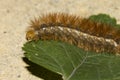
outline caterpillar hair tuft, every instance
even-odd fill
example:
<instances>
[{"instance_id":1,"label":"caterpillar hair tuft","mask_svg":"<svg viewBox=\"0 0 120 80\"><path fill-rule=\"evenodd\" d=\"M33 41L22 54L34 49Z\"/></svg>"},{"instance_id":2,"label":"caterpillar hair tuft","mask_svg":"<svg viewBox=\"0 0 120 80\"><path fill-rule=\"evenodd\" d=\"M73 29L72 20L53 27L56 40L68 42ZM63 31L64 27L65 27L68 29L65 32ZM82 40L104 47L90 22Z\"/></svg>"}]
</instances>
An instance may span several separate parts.
<instances>
[{"instance_id":1,"label":"caterpillar hair tuft","mask_svg":"<svg viewBox=\"0 0 120 80\"><path fill-rule=\"evenodd\" d=\"M103 52L107 52L111 53L120 54L120 29L118 29L108 24L97 22L91 20L87 18L83 18L78 16L71 15L64 13L51 13L42 16L37 19L32 20L31 23L30 27L29 27L27 32L26 35L26 39L30 41L31 40L40 40L38 39L45 40L58 40L70 43L71 44L73 44L87 51Z\"/></svg>"}]
</instances>

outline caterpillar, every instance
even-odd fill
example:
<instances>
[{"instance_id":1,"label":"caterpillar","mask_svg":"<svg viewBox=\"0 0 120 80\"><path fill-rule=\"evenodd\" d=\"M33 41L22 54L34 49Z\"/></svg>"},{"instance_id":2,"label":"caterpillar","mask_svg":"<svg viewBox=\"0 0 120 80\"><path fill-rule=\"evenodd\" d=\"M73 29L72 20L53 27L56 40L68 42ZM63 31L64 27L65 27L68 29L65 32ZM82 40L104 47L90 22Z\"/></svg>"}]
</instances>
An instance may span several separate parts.
<instances>
[{"instance_id":1,"label":"caterpillar","mask_svg":"<svg viewBox=\"0 0 120 80\"><path fill-rule=\"evenodd\" d=\"M28 41L35 40L40 40L38 39L45 40L56 40L71 43L69 44L73 44L80 48L84 49L86 51L94 51L98 53L101 52L105 52L117 54L120 54L120 29L118 29L108 24L97 22L91 20L87 18L83 18L79 16L72 15L65 13L52 13L41 16L37 19L31 20L31 24L26 33L26 38Z\"/></svg>"}]
</instances>

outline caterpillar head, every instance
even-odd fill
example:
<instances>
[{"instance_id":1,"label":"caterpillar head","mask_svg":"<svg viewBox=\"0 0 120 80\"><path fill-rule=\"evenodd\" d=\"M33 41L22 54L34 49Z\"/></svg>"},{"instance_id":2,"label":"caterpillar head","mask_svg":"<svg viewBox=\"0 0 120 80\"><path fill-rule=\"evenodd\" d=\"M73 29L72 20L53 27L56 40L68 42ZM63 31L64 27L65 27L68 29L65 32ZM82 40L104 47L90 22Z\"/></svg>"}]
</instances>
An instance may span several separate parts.
<instances>
[{"instance_id":1,"label":"caterpillar head","mask_svg":"<svg viewBox=\"0 0 120 80\"><path fill-rule=\"evenodd\" d=\"M26 39L29 41L34 40L38 40L39 38L37 34L37 32L32 29L31 29L27 31L26 35Z\"/></svg>"}]
</instances>

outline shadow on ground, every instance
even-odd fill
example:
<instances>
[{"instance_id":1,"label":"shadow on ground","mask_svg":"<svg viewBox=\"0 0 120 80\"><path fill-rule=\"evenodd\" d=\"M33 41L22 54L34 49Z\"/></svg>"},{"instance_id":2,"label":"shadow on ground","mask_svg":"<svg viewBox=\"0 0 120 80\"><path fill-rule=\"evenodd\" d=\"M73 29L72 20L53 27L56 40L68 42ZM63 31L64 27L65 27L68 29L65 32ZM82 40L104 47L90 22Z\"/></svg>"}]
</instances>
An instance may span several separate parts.
<instances>
[{"instance_id":1,"label":"shadow on ground","mask_svg":"<svg viewBox=\"0 0 120 80\"><path fill-rule=\"evenodd\" d=\"M63 80L61 75L59 75L55 73L40 66L34 63L30 62L27 58L23 57L23 61L29 65L29 66L26 67L28 71L29 71L34 75L45 80Z\"/></svg>"}]
</instances>

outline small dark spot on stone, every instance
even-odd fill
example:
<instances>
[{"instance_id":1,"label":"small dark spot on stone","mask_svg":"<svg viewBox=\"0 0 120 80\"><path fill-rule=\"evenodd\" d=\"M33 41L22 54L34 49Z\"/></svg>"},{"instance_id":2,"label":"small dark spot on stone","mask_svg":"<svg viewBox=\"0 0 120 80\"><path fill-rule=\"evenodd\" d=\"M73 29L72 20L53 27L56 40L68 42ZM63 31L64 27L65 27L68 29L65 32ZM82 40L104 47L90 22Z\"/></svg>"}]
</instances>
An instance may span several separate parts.
<instances>
[{"instance_id":1,"label":"small dark spot on stone","mask_svg":"<svg viewBox=\"0 0 120 80\"><path fill-rule=\"evenodd\" d=\"M10 10L6 10L7 13L10 13Z\"/></svg>"},{"instance_id":2,"label":"small dark spot on stone","mask_svg":"<svg viewBox=\"0 0 120 80\"><path fill-rule=\"evenodd\" d=\"M20 75L16 76L19 78L22 76Z\"/></svg>"},{"instance_id":3,"label":"small dark spot on stone","mask_svg":"<svg viewBox=\"0 0 120 80\"><path fill-rule=\"evenodd\" d=\"M114 7L115 10L118 10L118 7Z\"/></svg>"},{"instance_id":4,"label":"small dark spot on stone","mask_svg":"<svg viewBox=\"0 0 120 80\"><path fill-rule=\"evenodd\" d=\"M4 34L8 32L4 31L3 34L4 32Z\"/></svg>"}]
</instances>

